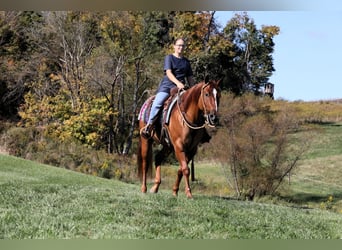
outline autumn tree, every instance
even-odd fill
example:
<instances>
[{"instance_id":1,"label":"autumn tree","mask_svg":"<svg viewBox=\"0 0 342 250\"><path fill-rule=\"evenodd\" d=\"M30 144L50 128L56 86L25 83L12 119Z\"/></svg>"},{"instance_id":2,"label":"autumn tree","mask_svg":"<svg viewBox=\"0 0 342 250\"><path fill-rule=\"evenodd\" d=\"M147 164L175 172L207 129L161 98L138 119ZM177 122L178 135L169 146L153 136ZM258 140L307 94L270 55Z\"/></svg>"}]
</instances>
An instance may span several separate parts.
<instances>
[{"instance_id":1,"label":"autumn tree","mask_svg":"<svg viewBox=\"0 0 342 250\"><path fill-rule=\"evenodd\" d=\"M31 34L31 30L40 26L42 20L41 13L25 11L8 11L10 12L0 11L0 68L1 72L0 77L0 115L9 116L16 115L18 106L23 102L23 97L27 89L26 83L38 76L37 68L42 64L37 53L38 47L34 40L34 38Z\"/></svg>"},{"instance_id":2,"label":"autumn tree","mask_svg":"<svg viewBox=\"0 0 342 250\"><path fill-rule=\"evenodd\" d=\"M183 38L186 42L185 54L191 62L192 67L194 72L194 76L197 81L203 80L206 75L209 75L215 79L219 70L220 66L216 60L217 53L211 53L214 51L216 52L222 48L224 50L222 47L217 50L216 49L219 43L224 40L219 41L217 24L214 17L216 11L175 11L170 22L171 23L170 36L172 39Z\"/></svg>"},{"instance_id":3,"label":"autumn tree","mask_svg":"<svg viewBox=\"0 0 342 250\"><path fill-rule=\"evenodd\" d=\"M87 15L87 13L69 12L45 12L44 15L46 23L44 31L48 32L53 36L55 41L50 40L50 45L46 47L51 51L54 51L54 46L57 47L58 63L59 69L58 76L60 79L62 85L64 85L69 94L73 109L77 111L82 101L84 91L86 64L87 57L89 57L93 49L96 45L97 33L97 27L91 22L93 22Z\"/></svg>"},{"instance_id":4,"label":"autumn tree","mask_svg":"<svg viewBox=\"0 0 342 250\"><path fill-rule=\"evenodd\" d=\"M273 46L273 36L278 33L276 27L267 27L257 30L246 16L237 16L222 32L216 22L214 11L203 11L199 12L179 11L164 12L158 11L144 12L140 11L90 12L61 11L56 12L6 12L2 15L7 21L2 22L2 61L1 66L5 72L1 77L2 82L6 82L3 88L8 99L1 98L4 105L11 99L9 94L19 93L23 101L19 109L23 124L27 126L39 126L46 129L46 133L62 141L72 138L97 149L106 148L109 153L128 154L131 147L136 127L137 113L141 104L156 89L163 74L163 58L170 50L173 39L183 36L187 41L187 56L191 61L196 80L201 81L207 74L213 79L222 79L221 87L232 90L236 93L251 91L256 92L272 71L271 55ZM241 26L249 24L247 28L241 29Z\"/></svg>"},{"instance_id":5,"label":"autumn tree","mask_svg":"<svg viewBox=\"0 0 342 250\"><path fill-rule=\"evenodd\" d=\"M153 76L155 71L153 65L156 63L152 56L157 50L162 27L158 21L162 15L157 12L112 12L105 15L101 21L101 25L103 40L102 46L97 48L90 63L91 73L89 76L91 87L96 90L107 102L109 110L108 124L108 129L106 133L108 149L109 153L114 151L120 154L127 154L131 147L134 130L136 126L137 112L140 105L143 100L144 94L149 85L156 85L158 78Z\"/></svg>"},{"instance_id":6,"label":"autumn tree","mask_svg":"<svg viewBox=\"0 0 342 250\"><path fill-rule=\"evenodd\" d=\"M89 16L87 12L42 12L43 25L31 31L35 39L35 43L39 45L40 51L41 67L38 67L39 77L33 78L29 83L28 93L25 96L25 103L21 106L19 114L26 126L40 126L45 128L48 135L62 141L73 137L83 143L98 147L99 137L98 131L101 131L101 118L104 117L103 111L97 103L95 103L87 87L86 70L86 62L92 51L97 45L98 39L98 35L96 23Z\"/></svg>"},{"instance_id":7,"label":"autumn tree","mask_svg":"<svg viewBox=\"0 0 342 250\"><path fill-rule=\"evenodd\" d=\"M127 154L130 149L136 122L137 111L149 86L156 87L162 73L161 56L153 57L163 45L161 41L166 41L164 22L160 21L168 18L162 12L114 12L95 13L89 12L43 12L44 25L33 31L41 49L41 63L46 68L38 71L42 76L31 79L25 103L20 110L20 115L27 126L49 126L48 131L57 138L64 140L71 137L97 148L102 148L104 142L109 153Z\"/></svg>"}]
</instances>

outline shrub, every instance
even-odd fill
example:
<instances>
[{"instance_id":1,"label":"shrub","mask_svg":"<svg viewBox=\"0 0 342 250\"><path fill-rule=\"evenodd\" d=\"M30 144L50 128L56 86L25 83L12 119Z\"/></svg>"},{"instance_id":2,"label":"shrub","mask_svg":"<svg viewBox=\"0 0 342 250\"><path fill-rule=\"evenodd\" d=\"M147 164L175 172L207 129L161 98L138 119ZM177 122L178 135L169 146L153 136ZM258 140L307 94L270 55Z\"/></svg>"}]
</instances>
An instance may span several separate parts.
<instances>
[{"instance_id":1,"label":"shrub","mask_svg":"<svg viewBox=\"0 0 342 250\"><path fill-rule=\"evenodd\" d=\"M3 136L3 142L5 146L11 155L14 155L19 157L23 157L32 146L40 140L40 133L37 129L33 128L32 128L11 127L13 128L8 129Z\"/></svg>"},{"instance_id":2,"label":"shrub","mask_svg":"<svg viewBox=\"0 0 342 250\"><path fill-rule=\"evenodd\" d=\"M297 130L299 125L295 112L283 105L282 110L272 111L270 107L270 99L257 97L253 95L243 95L245 96L235 98L227 95L226 100L222 100L221 113L222 114L221 121L223 128L217 132L217 136L213 137L213 142L217 150L216 154L223 168L227 181L231 188L235 190L238 197L243 198L252 199L256 196L270 195L274 194L284 179L295 167L299 159L306 147L297 143L292 143L291 134Z\"/></svg>"},{"instance_id":3,"label":"shrub","mask_svg":"<svg viewBox=\"0 0 342 250\"><path fill-rule=\"evenodd\" d=\"M2 136L5 145L11 155L13 155L53 166L60 167L84 173L106 178L114 178L129 181L135 177L135 173L130 166L134 165L132 157L109 154L103 150L96 150L86 145L82 145L76 140L70 139L62 142L51 137L42 129L30 128L12 127Z\"/></svg>"}]
</instances>

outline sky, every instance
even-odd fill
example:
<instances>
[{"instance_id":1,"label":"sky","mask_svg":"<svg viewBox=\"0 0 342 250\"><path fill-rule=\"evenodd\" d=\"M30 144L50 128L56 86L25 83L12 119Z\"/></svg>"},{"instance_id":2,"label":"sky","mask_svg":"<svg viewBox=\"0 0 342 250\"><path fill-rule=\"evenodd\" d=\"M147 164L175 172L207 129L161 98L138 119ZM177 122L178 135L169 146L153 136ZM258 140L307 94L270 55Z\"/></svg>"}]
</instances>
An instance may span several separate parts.
<instances>
[{"instance_id":1,"label":"sky","mask_svg":"<svg viewBox=\"0 0 342 250\"><path fill-rule=\"evenodd\" d=\"M334 7L310 10L311 11L247 11L248 16L253 19L259 29L263 25L277 25L280 29L280 34L274 37L275 46L275 50L273 54L273 60L275 71L268 81L275 84L274 95L275 99L284 99L290 101L314 101L323 100L342 99L342 1L337 1L338 6ZM242 12L222 11L217 11L215 14L217 21L224 27L229 20L237 13Z\"/></svg>"}]
</instances>

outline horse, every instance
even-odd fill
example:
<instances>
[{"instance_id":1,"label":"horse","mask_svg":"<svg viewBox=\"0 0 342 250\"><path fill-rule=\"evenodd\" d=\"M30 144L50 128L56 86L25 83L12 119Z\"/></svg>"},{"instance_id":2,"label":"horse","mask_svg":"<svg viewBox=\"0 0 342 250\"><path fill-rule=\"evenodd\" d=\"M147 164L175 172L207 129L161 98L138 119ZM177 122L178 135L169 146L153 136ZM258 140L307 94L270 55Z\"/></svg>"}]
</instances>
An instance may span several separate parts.
<instances>
[{"instance_id":1,"label":"horse","mask_svg":"<svg viewBox=\"0 0 342 250\"><path fill-rule=\"evenodd\" d=\"M207 77L205 80L194 85L188 89L177 93L175 104L170 106L168 111L169 117L167 122L160 121L156 122L152 137L147 139L140 135L137 157L138 171L142 183L141 190L145 194L147 191L146 181L148 169L152 166L153 148L153 143L162 144L162 148L155 156L155 175L154 184L150 190L151 193L157 193L161 182L161 165L163 160L173 151L179 163L176 181L172 189L174 196L178 196L179 186L183 176L185 180L185 193L188 198L192 198L192 194L189 182L189 176L190 172L188 164L194 157L197 152L198 145L205 140L206 130L205 126L216 127L218 120L218 110L220 95L219 81L209 80ZM143 129L146 125L146 120L139 114L139 130ZM140 110L140 114L146 111L146 101Z\"/></svg>"}]
</instances>

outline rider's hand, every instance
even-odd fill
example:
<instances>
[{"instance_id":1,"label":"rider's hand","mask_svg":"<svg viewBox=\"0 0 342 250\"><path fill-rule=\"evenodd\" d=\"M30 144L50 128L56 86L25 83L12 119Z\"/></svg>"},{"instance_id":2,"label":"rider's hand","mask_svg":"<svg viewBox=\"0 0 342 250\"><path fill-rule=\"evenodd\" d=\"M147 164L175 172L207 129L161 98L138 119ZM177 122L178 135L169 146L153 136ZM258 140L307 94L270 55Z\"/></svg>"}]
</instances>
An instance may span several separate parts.
<instances>
[{"instance_id":1,"label":"rider's hand","mask_svg":"<svg viewBox=\"0 0 342 250\"><path fill-rule=\"evenodd\" d=\"M179 82L177 85L178 88L180 89L184 89L185 85L183 83Z\"/></svg>"}]
</instances>

